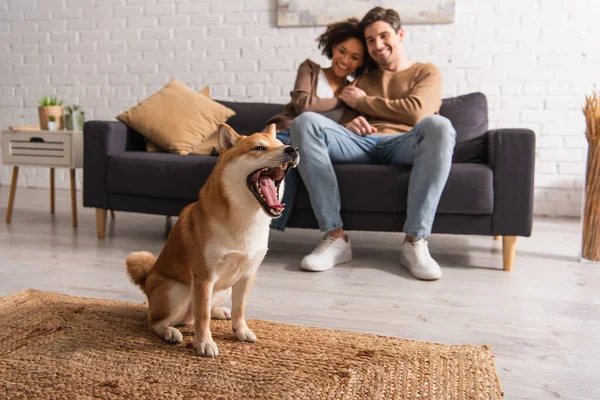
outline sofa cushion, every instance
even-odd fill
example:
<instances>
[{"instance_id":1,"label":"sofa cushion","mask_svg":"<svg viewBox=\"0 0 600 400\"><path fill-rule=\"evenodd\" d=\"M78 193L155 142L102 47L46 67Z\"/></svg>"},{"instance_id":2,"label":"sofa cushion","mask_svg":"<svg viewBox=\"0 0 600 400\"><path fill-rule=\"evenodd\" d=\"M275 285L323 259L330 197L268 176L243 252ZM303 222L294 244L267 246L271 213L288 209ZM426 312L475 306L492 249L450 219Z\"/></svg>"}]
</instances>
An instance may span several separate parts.
<instances>
[{"instance_id":1,"label":"sofa cushion","mask_svg":"<svg viewBox=\"0 0 600 400\"><path fill-rule=\"evenodd\" d=\"M233 111L206 96L196 92L176 79L172 79L167 85L132 108L120 114L116 118L133 128L159 147L170 152L188 155L193 149L194 145L201 142L213 134L218 129L218 125L234 115Z\"/></svg>"},{"instance_id":2,"label":"sofa cushion","mask_svg":"<svg viewBox=\"0 0 600 400\"><path fill-rule=\"evenodd\" d=\"M192 155L184 156L169 153L137 151L128 151L118 155L109 157L107 173L107 192L113 194L124 194L171 199L180 199L192 202L198 199L198 192L210 174L217 160L215 156Z\"/></svg>"},{"instance_id":3,"label":"sofa cushion","mask_svg":"<svg viewBox=\"0 0 600 400\"><path fill-rule=\"evenodd\" d=\"M456 144L453 157L453 162L457 163L470 162L485 162L486 154L486 133L488 129L488 118L487 99L483 93L476 92L455 97L443 99L440 114L451 121L457 133Z\"/></svg>"},{"instance_id":4,"label":"sofa cushion","mask_svg":"<svg viewBox=\"0 0 600 400\"><path fill-rule=\"evenodd\" d=\"M342 209L346 211L405 213L407 206L408 185L410 178L411 168L406 166L363 165L352 164L334 165L338 181L342 203ZM488 215L493 213L493 173L490 167L484 164L463 163L452 165L451 171L440 201L437 213L456 214ZM311 209L309 198L305 187L301 184L294 208Z\"/></svg>"}]
</instances>

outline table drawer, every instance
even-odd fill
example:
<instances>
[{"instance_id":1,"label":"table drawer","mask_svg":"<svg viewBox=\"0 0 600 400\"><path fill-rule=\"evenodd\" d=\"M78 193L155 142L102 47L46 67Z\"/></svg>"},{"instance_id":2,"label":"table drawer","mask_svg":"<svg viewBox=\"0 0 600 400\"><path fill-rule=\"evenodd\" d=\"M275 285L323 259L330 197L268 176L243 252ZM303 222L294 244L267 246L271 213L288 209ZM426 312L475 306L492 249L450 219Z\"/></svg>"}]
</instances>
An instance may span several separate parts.
<instances>
[{"instance_id":1,"label":"table drawer","mask_svg":"<svg viewBox=\"0 0 600 400\"><path fill-rule=\"evenodd\" d=\"M6 164L27 165L70 166L72 161L72 156L71 135L63 134L51 134L31 132L31 133L24 132L2 133L2 142L3 162Z\"/></svg>"}]
</instances>

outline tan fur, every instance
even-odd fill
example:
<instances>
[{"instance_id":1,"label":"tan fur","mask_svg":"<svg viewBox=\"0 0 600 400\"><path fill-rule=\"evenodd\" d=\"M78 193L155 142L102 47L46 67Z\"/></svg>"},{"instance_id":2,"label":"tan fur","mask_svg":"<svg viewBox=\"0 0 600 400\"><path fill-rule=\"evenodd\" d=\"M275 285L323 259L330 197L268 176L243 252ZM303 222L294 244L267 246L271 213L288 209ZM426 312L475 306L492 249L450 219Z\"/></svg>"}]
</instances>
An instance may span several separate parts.
<instances>
[{"instance_id":1,"label":"tan fur","mask_svg":"<svg viewBox=\"0 0 600 400\"><path fill-rule=\"evenodd\" d=\"M257 270L267 251L270 217L263 209L246 184L246 179L251 173L264 167L276 167L291 161L298 163L297 153L294 160L284 149L288 148L275 138L275 125L270 126L267 133L258 133L245 137L237 135L228 125L222 124L219 130L220 156L210 176L200 191L198 200L184 208L169 235L162 251L156 261L150 252L133 252L126 258L127 270L133 282L139 285L148 297L150 330L169 342L176 343L181 342L183 336L174 326L194 323L197 350L200 355L214 357L218 355L218 349L212 338L210 330L210 318L232 318L232 326L239 340L252 342L257 339L245 322L245 303ZM233 312L221 305L232 294ZM256 151L257 146L264 146L266 151Z\"/></svg>"},{"instance_id":2,"label":"tan fur","mask_svg":"<svg viewBox=\"0 0 600 400\"><path fill-rule=\"evenodd\" d=\"M155 257L152 253L145 251L131 253L126 259L127 271L133 283L141 287L143 291L145 281L152 267L156 261Z\"/></svg>"}]
</instances>

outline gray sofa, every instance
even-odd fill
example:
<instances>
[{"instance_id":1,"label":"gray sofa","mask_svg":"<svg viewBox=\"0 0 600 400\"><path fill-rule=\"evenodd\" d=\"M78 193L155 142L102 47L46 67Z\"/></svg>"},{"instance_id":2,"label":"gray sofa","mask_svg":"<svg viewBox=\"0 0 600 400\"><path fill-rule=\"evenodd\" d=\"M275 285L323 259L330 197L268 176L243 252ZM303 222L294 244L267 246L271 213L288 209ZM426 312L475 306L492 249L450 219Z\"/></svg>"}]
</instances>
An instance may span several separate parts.
<instances>
[{"instance_id":1,"label":"gray sofa","mask_svg":"<svg viewBox=\"0 0 600 400\"><path fill-rule=\"evenodd\" d=\"M488 114L486 97L481 92L445 99L439 113L451 120L457 132L457 140L450 175L439 204L432 233L503 236L504 270L512 270L517 236L530 236L532 227L535 141L534 132L528 129L500 129L488 130ZM111 121L88 121L84 127L84 175L83 196L84 206L96 208L99 238L105 235L106 210L113 210L175 216L188 204L196 200L198 191L210 173L216 161L216 156L182 155L146 152L142 136L121 122ZM345 229L373 231L401 231L405 218L407 189L411 170L410 166L368 165L346 165L335 165L342 199L342 213ZM281 110L282 104L251 103L219 101L238 113L227 122L239 133L248 134L262 130L267 119ZM302 228L318 228L306 189L301 185L288 226Z\"/></svg>"}]
</instances>

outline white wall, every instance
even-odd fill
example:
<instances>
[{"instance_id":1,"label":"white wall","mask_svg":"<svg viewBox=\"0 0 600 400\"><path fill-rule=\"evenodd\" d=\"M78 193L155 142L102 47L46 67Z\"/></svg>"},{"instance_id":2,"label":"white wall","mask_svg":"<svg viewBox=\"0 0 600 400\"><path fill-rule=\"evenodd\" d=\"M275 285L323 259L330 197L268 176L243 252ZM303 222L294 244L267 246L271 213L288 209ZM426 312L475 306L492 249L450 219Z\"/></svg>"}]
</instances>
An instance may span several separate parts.
<instances>
[{"instance_id":1,"label":"white wall","mask_svg":"<svg viewBox=\"0 0 600 400\"><path fill-rule=\"evenodd\" d=\"M285 103L294 80L297 65L309 56L322 64L327 61L317 52L315 38L324 28L276 28L276 0L229 1L163 0L0 0L0 127L17 124L37 124L37 99L45 94L55 94L67 101L80 103L90 119L110 119L163 86L170 78L175 77L198 89L209 84L214 98ZM596 0L457 0L456 22L448 25L405 25L407 53L415 60L435 62L444 73L444 97L482 90L488 97L491 127L528 127L537 133L535 212L539 215L579 215L585 164L586 144L581 106L595 83L600 83L600 2ZM19 185L48 187L48 169L22 168ZM10 167L0 168L0 184L10 185ZM57 186L68 188L67 172L59 171Z\"/></svg>"}]
</instances>

